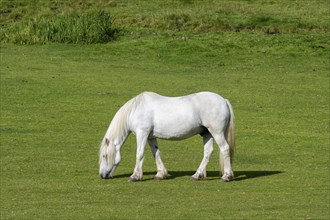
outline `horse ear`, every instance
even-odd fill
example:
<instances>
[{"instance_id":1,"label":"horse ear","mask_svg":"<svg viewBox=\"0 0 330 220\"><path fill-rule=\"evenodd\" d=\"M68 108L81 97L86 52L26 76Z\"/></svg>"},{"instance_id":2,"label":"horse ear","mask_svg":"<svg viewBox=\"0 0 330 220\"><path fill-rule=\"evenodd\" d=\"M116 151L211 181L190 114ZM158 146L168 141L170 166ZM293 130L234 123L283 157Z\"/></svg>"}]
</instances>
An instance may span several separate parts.
<instances>
[{"instance_id":1,"label":"horse ear","mask_svg":"<svg viewBox=\"0 0 330 220\"><path fill-rule=\"evenodd\" d=\"M105 138L106 145L109 145L109 139L107 138Z\"/></svg>"}]
</instances>

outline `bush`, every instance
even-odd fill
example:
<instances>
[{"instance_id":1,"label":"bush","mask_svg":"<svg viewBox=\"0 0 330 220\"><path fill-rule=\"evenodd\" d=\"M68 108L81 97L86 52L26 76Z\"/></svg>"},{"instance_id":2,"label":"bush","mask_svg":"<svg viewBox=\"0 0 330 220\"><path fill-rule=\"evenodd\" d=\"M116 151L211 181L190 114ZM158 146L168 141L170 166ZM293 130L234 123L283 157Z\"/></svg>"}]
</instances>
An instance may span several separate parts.
<instances>
[{"instance_id":1,"label":"bush","mask_svg":"<svg viewBox=\"0 0 330 220\"><path fill-rule=\"evenodd\" d=\"M18 44L43 44L48 42L67 43L82 44L105 43L115 39L115 36L117 32L112 26L112 19L105 11L101 11L84 14L74 14L50 17L44 17L33 20L33 21L17 23L11 26L5 27L2 28L0 38L1 41L17 43Z\"/></svg>"}]
</instances>

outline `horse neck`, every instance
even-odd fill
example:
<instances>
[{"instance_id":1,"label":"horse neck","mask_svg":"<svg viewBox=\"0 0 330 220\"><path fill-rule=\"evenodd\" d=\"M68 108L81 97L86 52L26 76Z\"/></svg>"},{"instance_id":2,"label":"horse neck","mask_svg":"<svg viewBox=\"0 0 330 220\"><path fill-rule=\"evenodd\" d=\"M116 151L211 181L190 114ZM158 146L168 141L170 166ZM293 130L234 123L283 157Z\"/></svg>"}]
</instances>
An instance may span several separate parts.
<instances>
[{"instance_id":1,"label":"horse neck","mask_svg":"<svg viewBox=\"0 0 330 220\"><path fill-rule=\"evenodd\" d=\"M106 137L110 140L116 145L122 145L125 141L130 133L128 123L130 112L130 111L127 107L123 106L116 114L113 119L110 125L106 134Z\"/></svg>"},{"instance_id":2,"label":"horse neck","mask_svg":"<svg viewBox=\"0 0 330 220\"><path fill-rule=\"evenodd\" d=\"M129 118L132 112L134 112L143 100L144 95L143 93L133 98L121 107L115 115L110 125L106 135L108 139L114 141L115 145L122 145L125 141L130 133L129 126Z\"/></svg>"}]
</instances>

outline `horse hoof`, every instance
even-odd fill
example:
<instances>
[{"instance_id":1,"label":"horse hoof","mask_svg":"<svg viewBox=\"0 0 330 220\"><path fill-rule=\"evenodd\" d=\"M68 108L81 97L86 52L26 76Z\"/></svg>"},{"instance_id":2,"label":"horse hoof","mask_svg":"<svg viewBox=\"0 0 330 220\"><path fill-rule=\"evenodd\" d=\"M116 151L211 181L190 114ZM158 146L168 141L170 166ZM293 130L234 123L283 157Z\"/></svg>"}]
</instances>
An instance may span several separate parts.
<instances>
[{"instance_id":1,"label":"horse hoof","mask_svg":"<svg viewBox=\"0 0 330 220\"><path fill-rule=\"evenodd\" d=\"M135 178L129 178L128 182L136 182L141 181Z\"/></svg>"},{"instance_id":2,"label":"horse hoof","mask_svg":"<svg viewBox=\"0 0 330 220\"><path fill-rule=\"evenodd\" d=\"M222 182L229 182L234 179L232 178L234 177L230 177L228 178L221 178L220 182L221 181Z\"/></svg>"},{"instance_id":3,"label":"horse hoof","mask_svg":"<svg viewBox=\"0 0 330 220\"><path fill-rule=\"evenodd\" d=\"M159 181L165 179L160 177L155 176L154 179L154 180Z\"/></svg>"},{"instance_id":4,"label":"horse hoof","mask_svg":"<svg viewBox=\"0 0 330 220\"><path fill-rule=\"evenodd\" d=\"M199 181L205 179L201 176L197 176L199 177L192 176L191 179L191 180L195 181Z\"/></svg>"}]
</instances>

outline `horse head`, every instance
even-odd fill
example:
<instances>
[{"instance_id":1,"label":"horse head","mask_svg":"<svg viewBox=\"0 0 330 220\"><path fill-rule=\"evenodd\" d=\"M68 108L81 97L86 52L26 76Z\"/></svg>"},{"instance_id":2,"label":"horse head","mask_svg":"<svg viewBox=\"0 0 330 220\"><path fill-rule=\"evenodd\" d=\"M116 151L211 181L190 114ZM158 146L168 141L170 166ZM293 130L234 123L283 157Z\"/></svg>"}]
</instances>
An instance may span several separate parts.
<instances>
[{"instance_id":1,"label":"horse head","mask_svg":"<svg viewBox=\"0 0 330 220\"><path fill-rule=\"evenodd\" d=\"M121 159L119 148L116 148L116 146L113 142L106 138L104 138L101 144L99 155L99 173L101 178L103 179L107 179L112 178L115 172L115 171L119 164Z\"/></svg>"}]
</instances>

